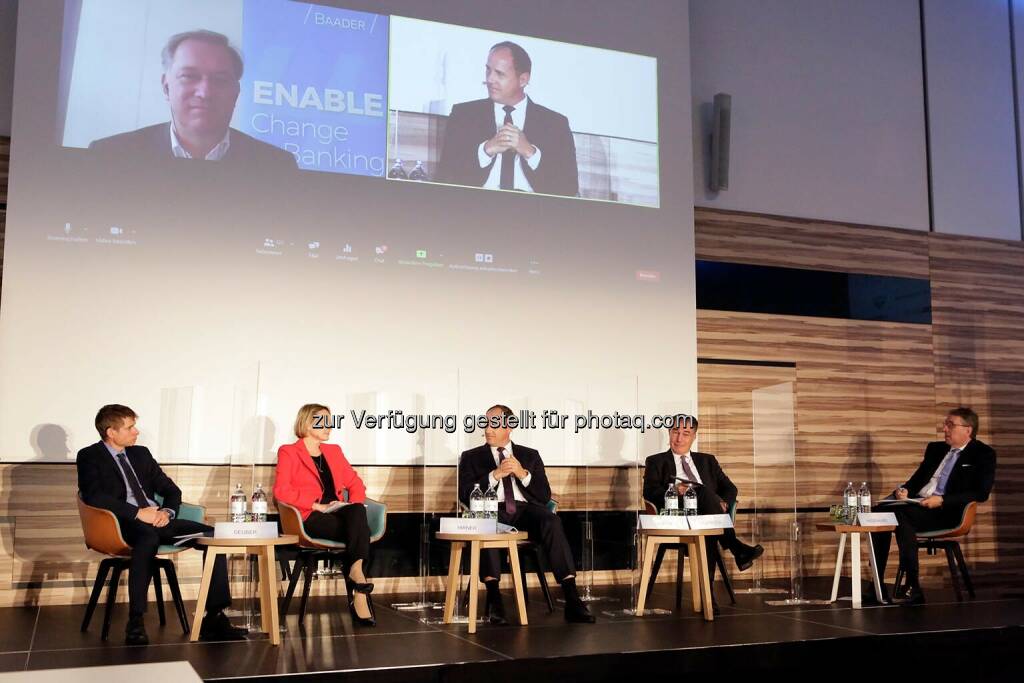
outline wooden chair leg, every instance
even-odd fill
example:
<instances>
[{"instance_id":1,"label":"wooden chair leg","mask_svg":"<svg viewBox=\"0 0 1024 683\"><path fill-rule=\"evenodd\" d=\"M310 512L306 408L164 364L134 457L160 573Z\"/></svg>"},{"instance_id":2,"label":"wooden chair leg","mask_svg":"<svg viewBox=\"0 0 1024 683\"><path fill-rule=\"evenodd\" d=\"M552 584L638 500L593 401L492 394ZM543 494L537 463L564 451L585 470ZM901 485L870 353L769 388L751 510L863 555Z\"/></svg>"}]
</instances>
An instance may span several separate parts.
<instances>
[{"instance_id":1,"label":"wooden chair leg","mask_svg":"<svg viewBox=\"0 0 1024 683\"><path fill-rule=\"evenodd\" d=\"M534 557L536 562L537 574L542 593L548 606L549 613L554 613L554 604L546 577L547 559L543 549L536 547Z\"/></svg>"},{"instance_id":2,"label":"wooden chair leg","mask_svg":"<svg viewBox=\"0 0 1024 683\"><path fill-rule=\"evenodd\" d=\"M312 582L314 567L318 566L320 560L314 555L309 555L303 569L304 579L303 590L300 602L299 614L300 628L303 623Z\"/></svg>"},{"instance_id":3,"label":"wooden chair leg","mask_svg":"<svg viewBox=\"0 0 1024 683\"><path fill-rule=\"evenodd\" d=\"M283 599L279 612L282 617L286 616L300 577L304 574L303 569L305 562L305 555L299 554L296 558L292 567L289 573L289 582L285 597Z\"/></svg>"},{"instance_id":4,"label":"wooden chair leg","mask_svg":"<svg viewBox=\"0 0 1024 683\"><path fill-rule=\"evenodd\" d=\"M975 599L975 593L972 580L971 580L968 566L964 558L959 542L953 542L953 548L956 560L967 591L970 598Z\"/></svg>"},{"instance_id":5,"label":"wooden chair leg","mask_svg":"<svg viewBox=\"0 0 1024 683\"><path fill-rule=\"evenodd\" d=\"M160 577L160 567L156 560L154 560L154 565L152 569L152 581L154 589L155 599L158 615L159 623L162 627L166 625L166 617L163 596L162 583Z\"/></svg>"},{"instance_id":6,"label":"wooden chair leg","mask_svg":"<svg viewBox=\"0 0 1024 683\"><path fill-rule=\"evenodd\" d=\"M683 564L683 558L686 556L681 547L677 552L677 561L675 587L675 605L677 610L680 610L682 606L683 582L684 569ZM693 565L691 561L691 575L693 571Z\"/></svg>"},{"instance_id":7,"label":"wooden chair leg","mask_svg":"<svg viewBox=\"0 0 1024 683\"><path fill-rule=\"evenodd\" d=\"M665 553L668 548L668 544L660 544L658 546L652 568L648 586L646 600L649 601L655 585Z\"/></svg>"},{"instance_id":8,"label":"wooden chair leg","mask_svg":"<svg viewBox=\"0 0 1024 683\"><path fill-rule=\"evenodd\" d=\"M174 563L168 559L163 565L168 585L177 614L184 634L189 636L190 628L187 613L182 597Z\"/></svg>"},{"instance_id":9,"label":"wooden chair leg","mask_svg":"<svg viewBox=\"0 0 1024 683\"><path fill-rule=\"evenodd\" d=\"M119 580L125 565L120 562L114 565L108 587L103 624L101 634L101 640L106 641L109 634L110 625L113 607L116 601L116 596L119 584Z\"/></svg>"},{"instance_id":10,"label":"wooden chair leg","mask_svg":"<svg viewBox=\"0 0 1024 683\"><path fill-rule=\"evenodd\" d=\"M719 550L716 560L716 564L732 604L736 604L735 594L732 586L730 577L723 560L721 550Z\"/></svg>"},{"instance_id":11,"label":"wooden chair leg","mask_svg":"<svg viewBox=\"0 0 1024 683\"><path fill-rule=\"evenodd\" d=\"M102 591L107 576L112 565L118 561L112 558L108 558L101 561L92 589L80 630L84 632L87 630Z\"/></svg>"},{"instance_id":12,"label":"wooden chair leg","mask_svg":"<svg viewBox=\"0 0 1024 683\"><path fill-rule=\"evenodd\" d=\"M951 579L958 602L963 600L963 595L960 583L958 569L952 548L949 544L943 544L943 548L946 558L950 573Z\"/></svg>"}]
</instances>

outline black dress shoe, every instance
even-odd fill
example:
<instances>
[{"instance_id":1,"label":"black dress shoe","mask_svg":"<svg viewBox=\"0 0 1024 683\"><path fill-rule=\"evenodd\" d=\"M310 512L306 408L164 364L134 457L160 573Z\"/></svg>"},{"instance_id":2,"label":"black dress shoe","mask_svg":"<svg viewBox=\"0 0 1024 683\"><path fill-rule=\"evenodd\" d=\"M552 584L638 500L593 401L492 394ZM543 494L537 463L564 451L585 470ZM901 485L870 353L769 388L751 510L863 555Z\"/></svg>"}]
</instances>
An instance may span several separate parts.
<instances>
[{"instance_id":1,"label":"black dress shoe","mask_svg":"<svg viewBox=\"0 0 1024 683\"><path fill-rule=\"evenodd\" d=\"M756 559L758 559L764 552L764 547L759 544L749 548L740 554L734 556L735 561L739 571L745 571L751 567Z\"/></svg>"},{"instance_id":2,"label":"black dress shoe","mask_svg":"<svg viewBox=\"0 0 1024 683\"><path fill-rule=\"evenodd\" d=\"M509 625L506 614L502 598L500 593L488 591L485 610L489 623L495 625Z\"/></svg>"},{"instance_id":3,"label":"black dress shoe","mask_svg":"<svg viewBox=\"0 0 1024 683\"><path fill-rule=\"evenodd\" d=\"M354 599L350 599L349 604L349 609L353 622L361 626L372 627L376 627L375 613L371 595L360 591L356 591L364 594L370 615L369 617L362 617L357 614L355 607Z\"/></svg>"},{"instance_id":4,"label":"black dress shoe","mask_svg":"<svg viewBox=\"0 0 1024 683\"><path fill-rule=\"evenodd\" d=\"M898 603L902 606L907 607L919 606L925 604L925 598L923 592L919 586L913 586L908 589L904 598Z\"/></svg>"},{"instance_id":5,"label":"black dress shoe","mask_svg":"<svg viewBox=\"0 0 1024 683\"><path fill-rule=\"evenodd\" d=\"M371 594L375 585L371 582L356 582L352 580L347 576L345 578L346 584L350 591L366 594Z\"/></svg>"},{"instance_id":6,"label":"black dress shoe","mask_svg":"<svg viewBox=\"0 0 1024 683\"><path fill-rule=\"evenodd\" d=\"M219 611L214 614L207 614L204 618L200 630L200 639L204 641L230 641L245 640L248 632L246 629L233 626L223 611Z\"/></svg>"},{"instance_id":7,"label":"black dress shoe","mask_svg":"<svg viewBox=\"0 0 1024 683\"><path fill-rule=\"evenodd\" d=\"M144 622L142 617L130 617L126 626L125 645L148 645L149 641L148 636L144 627Z\"/></svg>"},{"instance_id":8,"label":"black dress shoe","mask_svg":"<svg viewBox=\"0 0 1024 683\"><path fill-rule=\"evenodd\" d=\"M595 618L590 612L585 603L579 600L566 602L564 616L566 622L573 623L595 623Z\"/></svg>"},{"instance_id":9,"label":"black dress shoe","mask_svg":"<svg viewBox=\"0 0 1024 683\"><path fill-rule=\"evenodd\" d=\"M720 616L721 612L720 608L719 608L718 604L713 602L712 607L712 611L714 616Z\"/></svg>"}]
</instances>

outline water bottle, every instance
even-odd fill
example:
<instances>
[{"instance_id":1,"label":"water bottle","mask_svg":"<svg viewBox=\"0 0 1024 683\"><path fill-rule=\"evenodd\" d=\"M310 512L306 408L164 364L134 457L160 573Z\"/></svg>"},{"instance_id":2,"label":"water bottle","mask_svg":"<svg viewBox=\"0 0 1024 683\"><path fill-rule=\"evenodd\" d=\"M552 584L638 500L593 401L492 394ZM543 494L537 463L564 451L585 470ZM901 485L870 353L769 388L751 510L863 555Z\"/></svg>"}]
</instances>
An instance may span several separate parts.
<instances>
[{"instance_id":1,"label":"water bottle","mask_svg":"<svg viewBox=\"0 0 1024 683\"><path fill-rule=\"evenodd\" d=\"M484 509L486 518L496 520L498 516L498 500L496 486L490 486L484 496Z\"/></svg>"},{"instance_id":2,"label":"water bottle","mask_svg":"<svg viewBox=\"0 0 1024 683\"><path fill-rule=\"evenodd\" d=\"M844 518L848 523L856 513L858 504L857 495L851 480L847 485L844 491L843 498L843 506Z\"/></svg>"},{"instance_id":3,"label":"water bottle","mask_svg":"<svg viewBox=\"0 0 1024 683\"><path fill-rule=\"evenodd\" d=\"M396 159L388 174L388 178L393 179L400 179L404 180L408 179L408 175L404 169L402 159Z\"/></svg>"},{"instance_id":4,"label":"water bottle","mask_svg":"<svg viewBox=\"0 0 1024 683\"><path fill-rule=\"evenodd\" d=\"M698 498L694 485L690 485L687 490L684 496L684 514L687 516L693 516L698 514L697 506Z\"/></svg>"},{"instance_id":5,"label":"water bottle","mask_svg":"<svg viewBox=\"0 0 1024 683\"><path fill-rule=\"evenodd\" d=\"M242 487L241 483L238 483L230 498L230 509L231 521L235 523L241 523L245 522L247 503L247 498Z\"/></svg>"},{"instance_id":6,"label":"water bottle","mask_svg":"<svg viewBox=\"0 0 1024 683\"><path fill-rule=\"evenodd\" d=\"M470 496L470 509L469 518L484 518L484 502L483 493L480 488L480 484L475 484Z\"/></svg>"},{"instance_id":7,"label":"water bottle","mask_svg":"<svg viewBox=\"0 0 1024 683\"><path fill-rule=\"evenodd\" d=\"M414 169L410 172L409 176L409 180L416 181L424 181L429 180L421 161L417 161Z\"/></svg>"},{"instance_id":8,"label":"water bottle","mask_svg":"<svg viewBox=\"0 0 1024 683\"><path fill-rule=\"evenodd\" d=\"M858 512L863 513L871 513L871 493L869 488L867 482L862 482L858 493L859 503L859 507Z\"/></svg>"},{"instance_id":9,"label":"water bottle","mask_svg":"<svg viewBox=\"0 0 1024 683\"><path fill-rule=\"evenodd\" d=\"M678 497L674 482L673 482L668 485L665 495L664 507L663 514L668 515L676 515L679 513L678 506Z\"/></svg>"},{"instance_id":10,"label":"water bottle","mask_svg":"<svg viewBox=\"0 0 1024 683\"><path fill-rule=\"evenodd\" d=\"M260 483L257 483L251 499L251 509L255 522L266 522L267 518L267 496Z\"/></svg>"}]
</instances>

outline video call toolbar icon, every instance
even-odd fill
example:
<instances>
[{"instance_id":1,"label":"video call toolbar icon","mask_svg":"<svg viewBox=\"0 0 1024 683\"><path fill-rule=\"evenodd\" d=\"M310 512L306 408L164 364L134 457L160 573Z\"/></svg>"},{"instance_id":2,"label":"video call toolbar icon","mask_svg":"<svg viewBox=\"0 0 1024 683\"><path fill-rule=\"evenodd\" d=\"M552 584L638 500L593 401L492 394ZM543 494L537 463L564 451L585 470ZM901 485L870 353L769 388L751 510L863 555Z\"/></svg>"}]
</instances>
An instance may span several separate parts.
<instances>
[{"instance_id":1,"label":"video call toolbar icon","mask_svg":"<svg viewBox=\"0 0 1024 683\"><path fill-rule=\"evenodd\" d=\"M421 250L416 250L416 258L421 259L426 259L427 257L427 251L425 250L419 249Z\"/></svg>"},{"instance_id":2,"label":"video call toolbar icon","mask_svg":"<svg viewBox=\"0 0 1024 683\"><path fill-rule=\"evenodd\" d=\"M352 253L353 250L351 245L347 243L346 243L343 248L343 253Z\"/></svg>"},{"instance_id":3,"label":"video call toolbar icon","mask_svg":"<svg viewBox=\"0 0 1024 683\"><path fill-rule=\"evenodd\" d=\"M493 254L487 253L476 253L474 258L475 262L480 263L493 263L494 259Z\"/></svg>"},{"instance_id":4,"label":"video call toolbar icon","mask_svg":"<svg viewBox=\"0 0 1024 683\"><path fill-rule=\"evenodd\" d=\"M378 255L385 255L388 250L388 245L379 245L375 247L375 253Z\"/></svg>"}]
</instances>

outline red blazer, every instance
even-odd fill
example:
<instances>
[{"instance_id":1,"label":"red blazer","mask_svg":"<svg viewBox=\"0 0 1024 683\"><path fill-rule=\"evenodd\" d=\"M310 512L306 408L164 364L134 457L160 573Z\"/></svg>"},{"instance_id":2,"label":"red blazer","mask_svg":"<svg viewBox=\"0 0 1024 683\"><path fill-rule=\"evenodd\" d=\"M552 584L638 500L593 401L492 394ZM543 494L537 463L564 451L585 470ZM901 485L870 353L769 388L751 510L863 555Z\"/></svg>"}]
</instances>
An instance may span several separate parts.
<instances>
[{"instance_id":1,"label":"red blazer","mask_svg":"<svg viewBox=\"0 0 1024 683\"><path fill-rule=\"evenodd\" d=\"M312 505L321 500L324 492L315 464L302 439L294 443L283 445L279 448L275 482L273 491L275 499L296 507L301 514L304 521L312 511ZM345 457L339 445L327 443L321 443L321 451L330 469L337 491L335 492L339 500L344 500L343 491L348 490L348 503L363 503L366 498L365 485Z\"/></svg>"}]
</instances>

